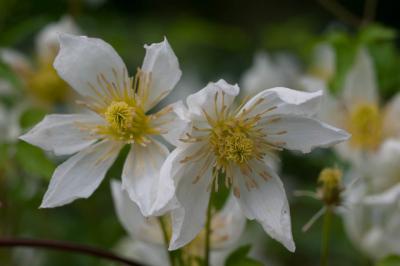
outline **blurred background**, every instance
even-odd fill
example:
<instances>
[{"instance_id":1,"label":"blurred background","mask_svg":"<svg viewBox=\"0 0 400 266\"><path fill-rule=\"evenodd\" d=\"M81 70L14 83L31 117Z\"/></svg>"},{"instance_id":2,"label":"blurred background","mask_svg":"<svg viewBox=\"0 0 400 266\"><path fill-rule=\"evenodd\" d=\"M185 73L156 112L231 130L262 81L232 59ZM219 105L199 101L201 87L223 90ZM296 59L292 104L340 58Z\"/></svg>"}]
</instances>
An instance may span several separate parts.
<instances>
[{"instance_id":1,"label":"blurred background","mask_svg":"<svg viewBox=\"0 0 400 266\"><path fill-rule=\"evenodd\" d=\"M100 38L111 44L124 60L132 74L140 66L144 56L143 45L161 41L166 36L179 59L183 75L177 90L166 102L185 96L205 86L207 82L223 78L232 83L241 83L245 72L252 66L255 54L259 52L289 56L297 71L308 72L312 63L315 45L322 42L332 43L338 55L336 77L328 86L332 92L339 90L344 74L354 56L352 43L362 42L370 48L375 61L381 97L383 101L393 96L400 87L400 65L398 51L399 40L396 34L400 26L398 1L382 0L377 3L369 25L347 18L347 11L360 19L365 15L365 0L338 1L347 10L340 12L332 11L329 5L330 1L319 0L241 1L236 0L224 1L154 1L92 0L38 0L32 1L0 0L0 48L18 50L31 62L38 62L37 37L40 31L50 23L55 23L67 15L71 17L82 34ZM32 146L15 140L2 141L0 148L0 235L65 240L113 249L126 234L116 217L112 202L109 185L110 178L119 178L125 153L115 164L98 190L88 200L79 200L63 207L51 209L38 209L53 171L64 158L56 158ZM322 168L337 165L346 168L346 163L340 161L331 150L317 150L306 156L286 152L282 153L281 173L290 201L294 236L297 247L296 253L290 253L281 245L264 234L254 252L255 256L267 258L267 265L318 265L320 255L321 219L306 234L301 231L302 226L320 209L321 203L312 199L292 196L294 190L315 190L317 177ZM0 249L0 265L39 265L50 266L111 265L107 262L86 256L54 251L19 249ZM332 237L330 265L376 265L351 243L345 231L340 217L335 216ZM50 107L38 101L33 101L22 108L14 122L5 119L4 132L15 122L19 128L18 132L23 132L39 121L46 113L65 110L72 107L57 104ZM30 94L23 85L20 78L6 62L0 64L0 76L14 91L3 88L2 102L6 111L26 100L24 95ZM248 222L249 234L260 235L261 226Z\"/></svg>"}]
</instances>

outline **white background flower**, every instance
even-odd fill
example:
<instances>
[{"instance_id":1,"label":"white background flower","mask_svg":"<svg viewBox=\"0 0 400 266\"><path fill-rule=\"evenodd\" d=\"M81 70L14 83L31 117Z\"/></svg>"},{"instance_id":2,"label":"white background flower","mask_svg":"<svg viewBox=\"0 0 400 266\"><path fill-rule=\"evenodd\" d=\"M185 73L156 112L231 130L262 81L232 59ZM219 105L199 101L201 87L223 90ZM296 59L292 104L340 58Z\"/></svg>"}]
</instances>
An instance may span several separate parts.
<instances>
[{"instance_id":1,"label":"white background flower","mask_svg":"<svg viewBox=\"0 0 400 266\"><path fill-rule=\"evenodd\" d=\"M120 247L122 250L123 254L147 265L159 266L168 264L168 256L159 222L156 218L146 218L142 216L138 207L131 201L126 193L122 188L120 183L116 181L112 181L111 186L112 194L117 215L122 225L129 234L130 239L124 240ZM211 237L211 266L223 266L226 258L235 246L243 231L245 226L246 220L242 214L238 205L231 197L227 202L223 209L215 214L211 223L212 230ZM182 249L186 256L198 256L202 257L204 249L204 237L199 236L194 241Z\"/></svg>"}]
</instances>

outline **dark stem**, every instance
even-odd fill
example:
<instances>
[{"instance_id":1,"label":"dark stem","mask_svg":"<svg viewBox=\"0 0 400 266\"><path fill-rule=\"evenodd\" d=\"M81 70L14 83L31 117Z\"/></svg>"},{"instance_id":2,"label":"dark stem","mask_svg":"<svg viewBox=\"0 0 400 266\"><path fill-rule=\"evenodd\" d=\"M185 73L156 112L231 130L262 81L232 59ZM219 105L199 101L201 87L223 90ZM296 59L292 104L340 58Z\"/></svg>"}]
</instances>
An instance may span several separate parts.
<instances>
[{"instance_id":1,"label":"dark stem","mask_svg":"<svg viewBox=\"0 0 400 266\"><path fill-rule=\"evenodd\" d=\"M334 15L340 20L341 20L345 23L357 28L361 26L362 22L362 20L358 17L352 13L339 3L333 0L317 0L323 7Z\"/></svg>"},{"instance_id":2,"label":"dark stem","mask_svg":"<svg viewBox=\"0 0 400 266\"><path fill-rule=\"evenodd\" d=\"M378 0L366 0L365 3L364 7L363 22L365 25L371 22L375 19L376 9Z\"/></svg>"},{"instance_id":3,"label":"dark stem","mask_svg":"<svg viewBox=\"0 0 400 266\"><path fill-rule=\"evenodd\" d=\"M210 264L210 237L212 232L211 231L212 209L212 205L214 190L214 184L215 180L213 181L211 185L211 190L210 197L207 210L206 224L205 241L204 260L204 264L205 266L209 266Z\"/></svg>"},{"instance_id":4,"label":"dark stem","mask_svg":"<svg viewBox=\"0 0 400 266\"><path fill-rule=\"evenodd\" d=\"M323 226L322 238L321 251L321 266L328 266L329 248L330 234L332 219L332 211L331 207L327 206L324 217Z\"/></svg>"},{"instance_id":5,"label":"dark stem","mask_svg":"<svg viewBox=\"0 0 400 266\"><path fill-rule=\"evenodd\" d=\"M68 242L51 240L31 239L9 238L0 238L0 248L3 247L5 248L18 247L42 248L59 250L63 251L80 253L121 263L132 266L141 266L141 265L133 261L119 256L115 254L108 251L93 247L89 246L72 243Z\"/></svg>"}]
</instances>

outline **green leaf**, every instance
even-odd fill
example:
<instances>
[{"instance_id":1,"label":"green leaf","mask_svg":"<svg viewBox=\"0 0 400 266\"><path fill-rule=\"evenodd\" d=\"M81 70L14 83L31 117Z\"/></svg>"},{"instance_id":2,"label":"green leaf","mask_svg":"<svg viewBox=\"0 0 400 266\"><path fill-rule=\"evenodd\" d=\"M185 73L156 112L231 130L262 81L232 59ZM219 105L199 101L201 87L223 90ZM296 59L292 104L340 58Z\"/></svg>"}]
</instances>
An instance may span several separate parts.
<instances>
[{"instance_id":1,"label":"green leaf","mask_svg":"<svg viewBox=\"0 0 400 266\"><path fill-rule=\"evenodd\" d=\"M17 145L16 159L18 163L21 167L26 173L33 174L42 177L49 180L52 174L55 169L55 165L52 161L48 159L43 151L31 145L24 142L18 142Z\"/></svg>"},{"instance_id":2,"label":"green leaf","mask_svg":"<svg viewBox=\"0 0 400 266\"><path fill-rule=\"evenodd\" d=\"M251 258L247 257L248 254L251 248L251 245L246 245L238 248L229 255L225 262L225 266L263 266L263 264Z\"/></svg>"},{"instance_id":3,"label":"green leaf","mask_svg":"<svg viewBox=\"0 0 400 266\"><path fill-rule=\"evenodd\" d=\"M382 25L375 24L366 27L361 30L359 34L359 39L361 43L367 43L383 41L390 41L395 39L397 34L395 30L387 27L382 26Z\"/></svg>"},{"instance_id":4,"label":"green leaf","mask_svg":"<svg viewBox=\"0 0 400 266\"><path fill-rule=\"evenodd\" d=\"M30 128L42 120L46 114L46 111L43 110L38 108L29 108L23 112L20 118L20 125L22 129L28 129Z\"/></svg>"},{"instance_id":5,"label":"green leaf","mask_svg":"<svg viewBox=\"0 0 400 266\"><path fill-rule=\"evenodd\" d=\"M400 256L396 255L389 255L377 263L376 266L399 266L400 264Z\"/></svg>"}]
</instances>

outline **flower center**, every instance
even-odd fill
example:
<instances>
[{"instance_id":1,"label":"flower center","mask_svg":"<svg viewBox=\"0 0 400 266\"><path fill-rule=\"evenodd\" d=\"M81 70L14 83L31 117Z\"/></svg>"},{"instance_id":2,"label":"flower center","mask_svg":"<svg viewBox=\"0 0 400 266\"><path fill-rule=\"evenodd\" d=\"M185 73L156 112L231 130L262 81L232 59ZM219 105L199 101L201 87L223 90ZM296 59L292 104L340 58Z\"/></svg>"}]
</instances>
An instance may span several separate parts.
<instances>
[{"instance_id":1,"label":"flower center","mask_svg":"<svg viewBox=\"0 0 400 266\"><path fill-rule=\"evenodd\" d=\"M223 124L214 128L210 134L210 142L221 166L231 162L238 164L242 164L246 162L251 159L254 151L254 146L253 142L245 133L245 129L240 128L236 128L233 126Z\"/></svg>"},{"instance_id":2,"label":"flower center","mask_svg":"<svg viewBox=\"0 0 400 266\"><path fill-rule=\"evenodd\" d=\"M39 66L36 72L32 73L27 76L27 81L30 92L36 98L41 101L45 103L52 104L65 101L68 96L70 90L67 84L58 76L56 72L52 66L52 61L47 62L40 62Z\"/></svg>"},{"instance_id":3,"label":"flower center","mask_svg":"<svg viewBox=\"0 0 400 266\"><path fill-rule=\"evenodd\" d=\"M349 126L348 127L349 131L352 135L352 138L350 140L350 144L354 147L359 148L363 148L369 150L375 150L379 145L381 141L382 137L382 121L378 106L371 104L366 103L357 105L350 114Z\"/></svg>"},{"instance_id":4,"label":"flower center","mask_svg":"<svg viewBox=\"0 0 400 266\"><path fill-rule=\"evenodd\" d=\"M107 126L99 126L99 131L98 133L110 135L112 137L118 140L129 142L135 142L141 144L143 144L149 141L146 135L155 134L159 133L156 129L151 126L150 121L150 116L147 116L141 107L130 104L124 101L112 101L106 109L103 115L107 122Z\"/></svg>"},{"instance_id":5,"label":"flower center","mask_svg":"<svg viewBox=\"0 0 400 266\"><path fill-rule=\"evenodd\" d=\"M135 108L130 106L125 102L117 102L113 101L109 106L107 109L105 113L105 117L110 126L119 131L124 131L129 129L132 125L133 118L135 114Z\"/></svg>"}]
</instances>

